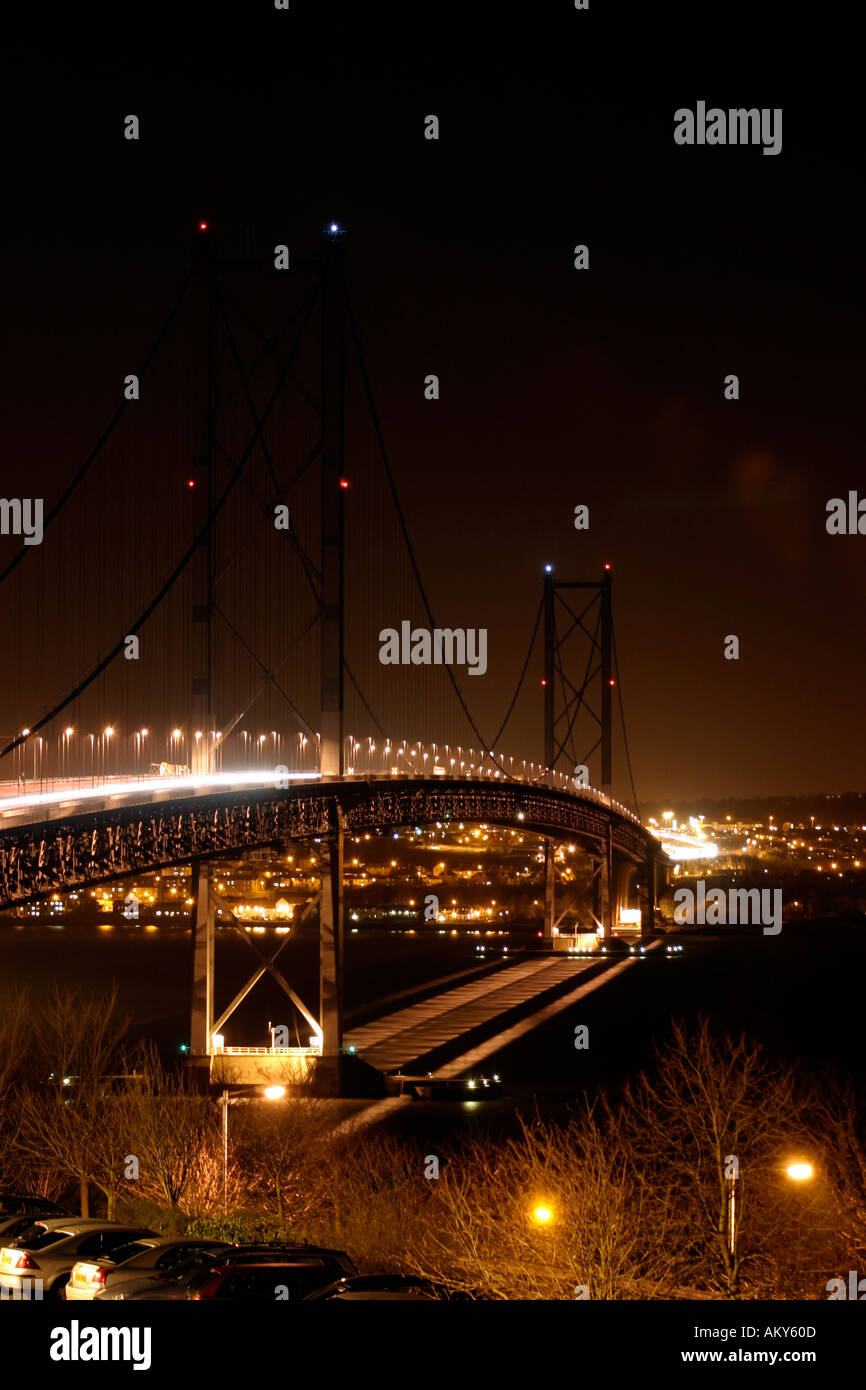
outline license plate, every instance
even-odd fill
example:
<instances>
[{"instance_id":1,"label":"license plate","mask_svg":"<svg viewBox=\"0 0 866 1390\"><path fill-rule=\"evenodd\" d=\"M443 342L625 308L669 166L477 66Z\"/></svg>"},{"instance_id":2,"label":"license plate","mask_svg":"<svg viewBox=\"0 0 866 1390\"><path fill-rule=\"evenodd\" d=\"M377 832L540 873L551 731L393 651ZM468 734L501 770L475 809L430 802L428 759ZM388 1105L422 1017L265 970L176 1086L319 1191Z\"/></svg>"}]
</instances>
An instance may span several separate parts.
<instances>
[{"instance_id":1,"label":"license plate","mask_svg":"<svg viewBox=\"0 0 866 1390\"><path fill-rule=\"evenodd\" d=\"M11 1267L13 1263L12 1253L8 1250L4 1249L0 1258L0 1266L7 1267Z\"/></svg>"}]
</instances>

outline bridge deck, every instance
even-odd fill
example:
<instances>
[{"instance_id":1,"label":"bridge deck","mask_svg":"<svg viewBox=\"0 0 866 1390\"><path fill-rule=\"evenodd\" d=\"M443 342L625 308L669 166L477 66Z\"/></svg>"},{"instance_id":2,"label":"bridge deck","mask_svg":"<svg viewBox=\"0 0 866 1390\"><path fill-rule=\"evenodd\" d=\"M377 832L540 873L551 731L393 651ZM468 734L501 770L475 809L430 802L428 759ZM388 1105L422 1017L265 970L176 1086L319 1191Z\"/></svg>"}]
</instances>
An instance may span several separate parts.
<instances>
[{"instance_id":1,"label":"bridge deck","mask_svg":"<svg viewBox=\"0 0 866 1390\"><path fill-rule=\"evenodd\" d=\"M478 1027L491 1022L600 964L598 958L546 957L512 965L492 976L470 982L414 1005L399 1010L351 1031L344 1040L369 1064L385 1072L393 1072L445 1045L456 1041Z\"/></svg>"}]
</instances>

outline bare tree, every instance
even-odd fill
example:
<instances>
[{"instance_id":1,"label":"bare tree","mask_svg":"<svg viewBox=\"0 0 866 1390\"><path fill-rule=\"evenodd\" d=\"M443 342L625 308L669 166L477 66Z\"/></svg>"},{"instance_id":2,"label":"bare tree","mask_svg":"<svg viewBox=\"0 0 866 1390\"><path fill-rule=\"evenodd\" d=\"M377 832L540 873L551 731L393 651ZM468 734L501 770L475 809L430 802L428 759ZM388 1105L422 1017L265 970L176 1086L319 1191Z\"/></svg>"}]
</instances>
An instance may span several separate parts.
<instances>
[{"instance_id":1,"label":"bare tree","mask_svg":"<svg viewBox=\"0 0 866 1390\"><path fill-rule=\"evenodd\" d=\"M674 1022L672 1039L657 1051L654 1074L626 1084L620 1105L607 1111L632 1158L632 1171L651 1208L664 1202L670 1249L676 1254L679 1276L687 1283L735 1298L747 1288L769 1294L768 1284L778 1283L780 1247L805 1230L802 1195L795 1195L785 1175L785 1162L809 1144L804 1128L804 1095L798 1092L793 1069L765 1061L760 1044L741 1037L714 1037L704 1016L691 1034L682 1022ZM731 1200L733 1197L736 1239L731 1236Z\"/></svg>"},{"instance_id":2,"label":"bare tree","mask_svg":"<svg viewBox=\"0 0 866 1390\"><path fill-rule=\"evenodd\" d=\"M204 1154L220 1155L221 1150L219 1117L212 1100L196 1092L183 1072L169 1072L163 1066L153 1044L142 1044L135 1057L135 1079L124 1097L124 1115L129 1156L136 1159L138 1190L142 1196L166 1205L172 1224L185 1210L186 1198L202 1175Z\"/></svg>"},{"instance_id":3,"label":"bare tree","mask_svg":"<svg viewBox=\"0 0 866 1390\"><path fill-rule=\"evenodd\" d=\"M628 1157L617 1137L589 1108L563 1128L541 1122L523 1123L521 1136L503 1143L474 1138L446 1158L421 1237L406 1256L415 1269L452 1286L497 1299L610 1299L653 1296L664 1282L669 1264L663 1229L650 1230L643 1211L644 1194L632 1178Z\"/></svg>"},{"instance_id":4,"label":"bare tree","mask_svg":"<svg viewBox=\"0 0 866 1390\"><path fill-rule=\"evenodd\" d=\"M24 1160L42 1168L46 1162L79 1183L81 1216L89 1215L89 1184L94 1181L105 1194L111 1209L120 1179L118 1159L123 1140L115 1123L119 1107L109 1099L111 1071L119 1065L119 1045L129 1023L116 1014L116 990L104 998L83 996L79 991L63 991L55 980L47 998L33 1020L39 1069L36 1082L23 1086L20 1097L20 1123L15 1147Z\"/></svg>"},{"instance_id":5,"label":"bare tree","mask_svg":"<svg viewBox=\"0 0 866 1390\"><path fill-rule=\"evenodd\" d=\"M866 1106L850 1081L824 1078L811 1095L810 1109L820 1161L821 1171L827 1182L835 1205L840 1241L840 1251L860 1266L866 1261Z\"/></svg>"},{"instance_id":6,"label":"bare tree","mask_svg":"<svg viewBox=\"0 0 866 1390\"><path fill-rule=\"evenodd\" d=\"M325 1218L334 1182L333 1153L335 1148L333 1110L328 1102L306 1097L277 1102L252 1102L239 1108L234 1130L233 1155L247 1176L250 1197L275 1207L278 1221L296 1226Z\"/></svg>"},{"instance_id":7,"label":"bare tree","mask_svg":"<svg viewBox=\"0 0 866 1390\"><path fill-rule=\"evenodd\" d=\"M15 1142L20 1123L19 1093L26 1067L31 1017L28 994L23 990L9 990L0 1010L0 1180L4 1181L8 1170L14 1162Z\"/></svg>"}]
</instances>

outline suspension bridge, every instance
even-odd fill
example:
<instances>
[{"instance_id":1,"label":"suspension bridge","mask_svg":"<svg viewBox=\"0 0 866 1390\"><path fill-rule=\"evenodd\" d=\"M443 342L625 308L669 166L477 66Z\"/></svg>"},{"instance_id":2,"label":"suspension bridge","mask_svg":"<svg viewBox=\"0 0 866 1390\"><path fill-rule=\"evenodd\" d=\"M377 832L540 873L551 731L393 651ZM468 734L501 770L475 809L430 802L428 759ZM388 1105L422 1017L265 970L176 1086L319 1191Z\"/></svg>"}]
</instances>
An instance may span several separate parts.
<instances>
[{"instance_id":1,"label":"suspension bridge","mask_svg":"<svg viewBox=\"0 0 866 1390\"><path fill-rule=\"evenodd\" d=\"M586 961L555 959L456 989L343 1035L343 843L359 831L468 822L523 829L544 843L544 938L552 948L575 901L559 901L555 852L566 840L579 846L591 867L581 891L602 939L626 921L650 934L667 859L638 816L619 681L609 566L597 580L561 581L547 565L526 656L496 733L486 738L471 708L472 642L481 630L440 627L418 564L392 469L347 283L345 232L330 222L316 255L290 259L218 248L204 222L167 315L134 373L121 369L106 423L89 453L45 505L41 545L23 544L0 564L0 639L8 655L2 708L10 724L0 757L0 910L171 866L192 864L196 890L190 1060L213 1082L317 1075L323 1087L338 1088L347 1053L388 1072L466 1040L538 1000L542 1016ZM216 890L210 866L219 859L299 841L316 841L325 862L300 919L319 917L319 1007L307 1007L271 958L261 954L248 983L222 1011L215 1004ZM308 1049L226 1049L222 1029L265 972L278 981L313 1032ZM539 699L530 670L542 647L543 753L538 762L504 752L504 736L521 698ZM615 699L634 803L630 808L611 797Z\"/></svg>"}]
</instances>

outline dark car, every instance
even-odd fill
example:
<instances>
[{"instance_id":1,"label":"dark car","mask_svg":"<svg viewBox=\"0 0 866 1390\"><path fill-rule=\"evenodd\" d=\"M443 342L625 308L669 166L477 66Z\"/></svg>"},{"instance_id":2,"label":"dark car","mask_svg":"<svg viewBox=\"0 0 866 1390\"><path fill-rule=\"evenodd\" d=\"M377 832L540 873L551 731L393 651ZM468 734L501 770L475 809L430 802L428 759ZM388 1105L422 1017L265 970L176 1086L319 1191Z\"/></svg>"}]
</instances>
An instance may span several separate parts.
<instances>
[{"instance_id":1,"label":"dark car","mask_svg":"<svg viewBox=\"0 0 866 1390\"><path fill-rule=\"evenodd\" d=\"M326 1286L343 1276L356 1273L355 1266L345 1252L321 1247L272 1245L252 1248L243 1246L222 1255L194 1276L186 1285L186 1295L190 1300L263 1301L302 1300L315 1290Z\"/></svg>"},{"instance_id":2,"label":"dark car","mask_svg":"<svg viewBox=\"0 0 866 1390\"><path fill-rule=\"evenodd\" d=\"M408 1301L427 1300L450 1301L474 1301L479 1295L466 1292L454 1291L443 1285L422 1277L388 1274L345 1276L331 1284L308 1295L306 1301L340 1300L345 1301L390 1301L395 1300Z\"/></svg>"},{"instance_id":3,"label":"dark car","mask_svg":"<svg viewBox=\"0 0 866 1390\"><path fill-rule=\"evenodd\" d=\"M59 1217L71 1214L68 1209L50 1200L29 1194L16 1194L4 1192L0 1194L0 1223L9 1218L30 1213L34 1220L40 1217Z\"/></svg>"}]
</instances>

